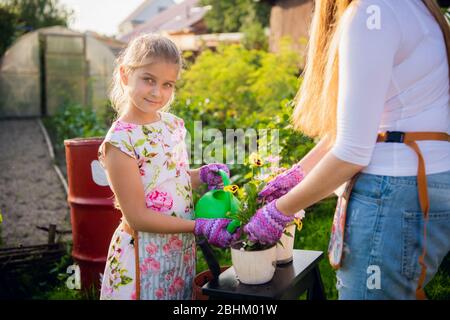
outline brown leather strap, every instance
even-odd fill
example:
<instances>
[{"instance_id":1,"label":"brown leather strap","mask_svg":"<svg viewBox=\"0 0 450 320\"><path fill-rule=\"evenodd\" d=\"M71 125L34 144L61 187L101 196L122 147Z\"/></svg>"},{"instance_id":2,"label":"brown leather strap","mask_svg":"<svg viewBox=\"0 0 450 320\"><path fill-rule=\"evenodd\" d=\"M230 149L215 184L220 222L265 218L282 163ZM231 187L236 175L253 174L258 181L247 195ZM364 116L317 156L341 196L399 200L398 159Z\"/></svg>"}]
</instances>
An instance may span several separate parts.
<instances>
[{"instance_id":1,"label":"brown leather strap","mask_svg":"<svg viewBox=\"0 0 450 320\"><path fill-rule=\"evenodd\" d=\"M418 163L417 180L419 201L422 212L424 216L423 241L423 248L422 253L418 260L421 267L421 271L416 292L416 298L421 300L426 299L425 293L423 287L426 277L426 272L427 268L425 263L426 247L426 241L428 217L430 207L427 186L425 164L424 159L419 147L415 141L431 140L446 141L450 142L450 134L439 132L412 132L400 133L399 137L400 141L389 141L389 136L388 132L378 134L377 142L403 142L414 150L418 157Z\"/></svg>"},{"instance_id":2,"label":"brown leather strap","mask_svg":"<svg viewBox=\"0 0 450 320\"><path fill-rule=\"evenodd\" d=\"M432 140L446 141L450 142L450 135L446 133L442 132L405 132L403 142L415 141ZM378 134L377 142L386 142L387 136L388 136L388 132L384 132Z\"/></svg>"},{"instance_id":3,"label":"brown leather strap","mask_svg":"<svg viewBox=\"0 0 450 320\"><path fill-rule=\"evenodd\" d=\"M138 232L133 230L126 222L122 220L120 227L123 231L127 233L133 237L134 243L133 241L135 256L135 276L136 280L135 282L136 300L140 300L140 278L139 257L139 245Z\"/></svg>"}]
</instances>

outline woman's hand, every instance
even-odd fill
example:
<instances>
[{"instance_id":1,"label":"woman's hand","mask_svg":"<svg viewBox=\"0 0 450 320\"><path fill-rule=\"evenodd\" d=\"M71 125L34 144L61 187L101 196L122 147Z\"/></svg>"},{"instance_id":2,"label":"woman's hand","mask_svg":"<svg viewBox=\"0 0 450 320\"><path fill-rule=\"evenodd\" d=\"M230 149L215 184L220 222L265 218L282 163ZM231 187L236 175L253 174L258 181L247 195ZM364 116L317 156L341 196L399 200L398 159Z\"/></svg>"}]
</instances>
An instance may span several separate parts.
<instances>
[{"instance_id":1,"label":"woman's hand","mask_svg":"<svg viewBox=\"0 0 450 320\"><path fill-rule=\"evenodd\" d=\"M305 174L303 169L298 163L286 171L277 176L266 185L263 189L257 196L261 199L265 199L267 203L279 198L290 191L294 187L303 180Z\"/></svg>"},{"instance_id":2,"label":"woman's hand","mask_svg":"<svg viewBox=\"0 0 450 320\"><path fill-rule=\"evenodd\" d=\"M197 236L205 236L209 243L215 246L224 248L230 246L231 242L238 239L240 234L239 229L234 233L230 234L226 229L228 225L232 220L223 218L219 218L215 219L196 219L195 222L194 234Z\"/></svg>"},{"instance_id":3,"label":"woman's hand","mask_svg":"<svg viewBox=\"0 0 450 320\"><path fill-rule=\"evenodd\" d=\"M218 173L219 169L225 171L229 178L230 174L230 171L227 165L219 163L213 163L211 164L205 165L203 166L199 169L200 173L200 178L201 182L206 183L208 186L208 190L214 189L218 189L223 188L223 182L221 177Z\"/></svg>"},{"instance_id":4,"label":"woman's hand","mask_svg":"<svg viewBox=\"0 0 450 320\"><path fill-rule=\"evenodd\" d=\"M286 216L277 209L276 204L276 199L265 206L259 209L250 220L248 224L244 226L244 232L247 233L250 240L264 244L274 244L280 239L287 224L293 221L293 216Z\"/></svg>"}]
</instances>

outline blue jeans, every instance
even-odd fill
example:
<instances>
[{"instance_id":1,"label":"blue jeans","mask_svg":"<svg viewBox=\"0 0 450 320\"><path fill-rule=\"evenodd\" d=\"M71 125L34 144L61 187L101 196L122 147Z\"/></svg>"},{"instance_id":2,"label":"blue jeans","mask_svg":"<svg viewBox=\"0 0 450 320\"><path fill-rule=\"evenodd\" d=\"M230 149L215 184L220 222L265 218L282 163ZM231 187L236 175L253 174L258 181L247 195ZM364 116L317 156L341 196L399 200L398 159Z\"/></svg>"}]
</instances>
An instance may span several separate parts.
<instances>
[{"instance_id":1,"label":"blue jeans","mask_svg":"<svg viewBox=\"0 0 450 320\"><path fill-rule=\"evenodd\" d=\"M414 299L421 268L417 260L422 253L423 233L423 215L419 205L416 176L399 177L361 174L355 185L348 205L344 244L344 255L341 267L337 273L337 287L340 299ZM428 191L430 203L429 220L427 226L426 256L425 261L427 268L425 285L431 280L443 259L450 250L450 171L427 175Z\"/></svg>"}]
</instances>

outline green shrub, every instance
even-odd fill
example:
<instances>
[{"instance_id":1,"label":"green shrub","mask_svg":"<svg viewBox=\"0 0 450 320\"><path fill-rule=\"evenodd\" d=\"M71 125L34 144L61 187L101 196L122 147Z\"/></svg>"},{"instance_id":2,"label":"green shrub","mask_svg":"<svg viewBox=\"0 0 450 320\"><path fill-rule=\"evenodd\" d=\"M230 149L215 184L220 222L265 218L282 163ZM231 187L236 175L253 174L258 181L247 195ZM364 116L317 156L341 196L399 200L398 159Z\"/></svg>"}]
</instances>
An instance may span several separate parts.
<instances>
[{"instance_id":1,"label":"green shrub","mask_svg":"<svg viewBox=\"0 0 450 320\"><path fill-rule=\"evenodd\" d=\"M75 104L69 104L66 106L61 108L59 112L52 117L48 117L44 120L46 125L50 128L55 137L57 148L63 148L65 139L71 139L71 138L103 136L106 134L107 126L104 119L93 110L90 108Z\"/></svg>"}]
</instances>

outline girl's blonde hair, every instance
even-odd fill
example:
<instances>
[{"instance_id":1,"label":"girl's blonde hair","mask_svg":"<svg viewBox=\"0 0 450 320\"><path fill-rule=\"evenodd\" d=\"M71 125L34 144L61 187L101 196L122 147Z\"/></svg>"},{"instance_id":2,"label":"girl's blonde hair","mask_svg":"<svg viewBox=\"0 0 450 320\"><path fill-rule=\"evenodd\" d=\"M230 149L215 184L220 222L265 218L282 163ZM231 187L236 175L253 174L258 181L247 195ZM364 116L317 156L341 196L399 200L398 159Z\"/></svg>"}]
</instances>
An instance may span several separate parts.
<instances>
[{"instance_id":1,"label":"girl's blonde hair","mask_svg":"<svg viewBox=\"0 0 450 320\"><path fill-rule=\"evenodd\" d=\"M318 138L326 137L329 145L333 144L336 138L337 118L338 72L338 47L339 35L337 31L341 17L350 4L358 1L346 0L316 0L314 13L312 21L307 60L304 72L302 85L295 98L296 106L293 115L294 128L311 137ZM449 25L435 0L422 0L442 29L447 49L447 55L450 62L450 30Z\"/></svg>"},{"instance_id":2,"label":"girl's blonde hair","mask_svg":"<svg viewBox=\"0 0 450 320\"><path fill-rule=\"evenodd\" d=\"M182 64L182 59L180 51L174 42L164 36L149 34L143 34L132 40L117 58L110 90L110 98L112 106L116 111L119 116L123 113L128 101L127 94L121 80L120 68L123 67L126 74L130 74L138 68L152 63L155 61L160 60L178 65L180 75ZM168 104L163 109L167 108L173 100L173 95Z\"/></svg>"}]
</instances>

